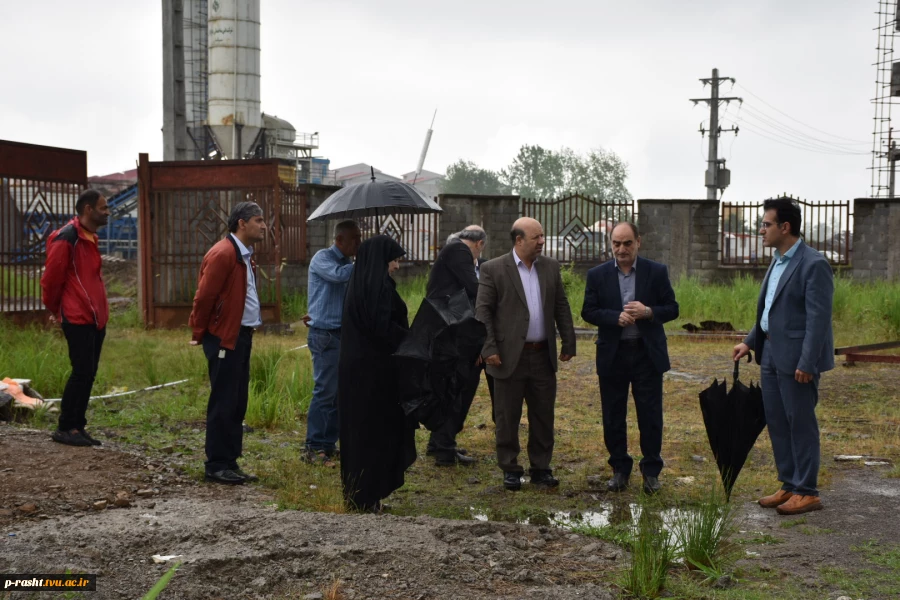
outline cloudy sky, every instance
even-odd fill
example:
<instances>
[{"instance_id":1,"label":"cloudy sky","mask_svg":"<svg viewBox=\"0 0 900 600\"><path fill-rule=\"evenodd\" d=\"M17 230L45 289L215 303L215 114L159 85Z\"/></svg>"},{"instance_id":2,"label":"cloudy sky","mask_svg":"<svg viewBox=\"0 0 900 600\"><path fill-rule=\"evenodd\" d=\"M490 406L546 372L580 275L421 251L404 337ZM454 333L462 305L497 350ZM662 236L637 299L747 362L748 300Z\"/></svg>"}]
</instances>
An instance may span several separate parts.
<instances>
[{"instance_id":1,"label":"cloudy sky","mask_svg":"<svg viewBox=\"0 0 900 600\"><path fill-rule=\"evenodd\" d=\"M262 0L262 110L291 121L299 131L320 132L320 152L335 167L364 161L394 175L414 170L432 112L439 110L425 169L441 171L460 157L495 170L507 165L524 143L557 149L565 145L581 152L600 147L615 151L630 164L629 188L636 198L705 198L706 144L697 129L708 117L708 109L687 100L709 95L699 81L715 67L739 83L722 91L746 101L728 108L723 125L740 125L740 135L723 134L719 149L733 175L724 200L757 200L786 191L814 201L868 196L875 71L876 0L757 0L753 3L716 0L615 0L459 0L450 3L425 0ZM0 82L0 138L87 150L91 176L132 168L140 151L162 159L161 2L109 0L21 2L4 0L0 25Z\"/></svg>"}]
</instances>

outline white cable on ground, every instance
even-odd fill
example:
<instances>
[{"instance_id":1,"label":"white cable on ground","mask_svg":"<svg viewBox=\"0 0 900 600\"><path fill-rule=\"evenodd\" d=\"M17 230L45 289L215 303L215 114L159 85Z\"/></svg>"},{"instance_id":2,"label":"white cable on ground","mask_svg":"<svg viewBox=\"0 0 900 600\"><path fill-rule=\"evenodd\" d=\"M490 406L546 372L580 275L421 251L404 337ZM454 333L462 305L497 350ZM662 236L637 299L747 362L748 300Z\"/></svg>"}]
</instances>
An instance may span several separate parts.
<instances>
[{"instance_id":1,"label":"white cable on ground","mask_svg":"<svg viewBox=\"0 0 900 600\"><path fill-rule=\"evenodd\" d=\"M292 348L288 351L300 350L298 349L307 348L308 346L308 344L300 346L299 346L295 348Z\"/></svg>"},{"instance_id":2,"label":"white cable on ground","mask_svg":"<svg viewBox=\"0 0 900 600\"><path fill-rule=\"evenodd\" d=\"M92 396L89 400L104 399L135 394L146 391L151 391L173 386L189 381L188 379L181 380L144 388L139 390L135 390L103 395L97 396ZM44 402L51 403L61 402L61 398L57 398L53 399L45 399Z\"/></svg>"}]
</instances>

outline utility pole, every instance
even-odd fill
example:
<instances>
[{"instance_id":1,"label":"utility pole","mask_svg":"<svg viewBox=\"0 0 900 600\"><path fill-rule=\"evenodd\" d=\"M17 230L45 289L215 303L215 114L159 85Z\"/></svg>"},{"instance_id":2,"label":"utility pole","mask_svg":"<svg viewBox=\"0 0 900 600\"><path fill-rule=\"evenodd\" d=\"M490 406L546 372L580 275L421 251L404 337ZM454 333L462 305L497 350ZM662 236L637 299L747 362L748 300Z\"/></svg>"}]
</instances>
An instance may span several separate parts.
<instances>
[{"instance_id":1,"label":"utility pole","mask_svg":"<svg viewBox=\"0 0 900 600\"><path fill-rule=\"evenodd\" d=\"M718 70L714 67L711 78L701 78L700 80L704 85L709 84L711 88L711 93L709 98L690 99L695 105L699 102L704 102L710 105L710 118L708 162L708 167L706 172L705 183L707 190L707 200L718 200L718 190L724 190L730 183L730 171L724 167L726 161L718 159L718 139L722 132L734 132L736 136L740 129L736 127L723 130L719 124L718 108L721 102L744 101L739 97L719 97L719 81L729 81L734 84L736 79L728 77L719 77ZM706 133L701 124L700 131L702 136Z\"/></svg>"}]
</instances>

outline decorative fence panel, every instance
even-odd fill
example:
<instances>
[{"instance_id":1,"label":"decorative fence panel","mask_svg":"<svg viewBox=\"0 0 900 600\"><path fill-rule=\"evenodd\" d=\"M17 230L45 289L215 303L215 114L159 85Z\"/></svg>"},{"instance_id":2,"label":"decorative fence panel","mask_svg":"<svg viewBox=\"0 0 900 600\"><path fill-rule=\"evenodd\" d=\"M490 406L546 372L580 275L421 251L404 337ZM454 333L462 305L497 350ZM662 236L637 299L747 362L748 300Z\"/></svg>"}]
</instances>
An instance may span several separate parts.
<instances>
[{"instance_id":1,"label":"decorative fence panel","mask_svg":"<svg viewBox=\"0 0 900 600\"><path fill-rule=\"evenodd\" d=\"M595 264L612 258L610 235L615 224L622 221L634 222L636 213L634 200L612 202L576 193L555 199L522 199L521 215L536 219L542 224L545 235L545 246L542 254L553 257L562 262L589 263Z\"/></svg>"},{"instance_id":2,"label":"decorative fence panel","mask_svg":"<svg viewBox=\"0 0 900 600\"><path fill-rule=\"evenodd\" d=\"M400 244L408 252L401 261L417 264L431 264L436 260L437 254L444 241L438 238L440 213L429 213L427 214L398 214L363 218L358 220L363 240L378 234L388 235Z\"/></svg>"},{"instance_id":3,"label":"decorative fence panel","mask_svg":"<svg viewBox=\"0 0 900 600\"><path fill-rule=\"evenodd\" d=\"M87 159L84 151L33 145L0 140L0 313L17 322L37 320L47 316L41 300L40 276L46 259L46 238L53 231L61 227L74 216L77 197L85 189L87 180Z\"/></svg>"},{"instance_id":4,"label":"decorative fence panel","mask_svg":"<svg viewBox=\"0 0 900 600\"><path fill-rule=\"evenodd\" d=\"M764 211L762 203L734 203L722 202L720 207L719 252L720 265L728 267L767 267L772 258L773 249L764 247L761 229ZM819 251L835 266L846 266L851 265L852 215L849 201L825 202L811 202L796 200L801 209L802 217L801 230L805 243Z\"/></svg>"}]
</instances>

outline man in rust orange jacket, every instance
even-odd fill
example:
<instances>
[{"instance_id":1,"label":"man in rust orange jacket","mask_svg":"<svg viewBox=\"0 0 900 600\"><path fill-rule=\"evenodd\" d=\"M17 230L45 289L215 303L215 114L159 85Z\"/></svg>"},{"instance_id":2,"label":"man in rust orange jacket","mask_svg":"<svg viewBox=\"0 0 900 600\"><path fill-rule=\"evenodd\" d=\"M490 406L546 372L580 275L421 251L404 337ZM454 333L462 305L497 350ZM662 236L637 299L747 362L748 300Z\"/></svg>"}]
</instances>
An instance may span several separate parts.
<instances>
[{"instance_id":1,"label":"man in rust orange jacket","mask_svg":"<svg viewBox=\"0 0 900 600\"><path fill-rule=\"evenodd\" d=\"M256 266L252 258L252 246L265 240L266 226L261 208L255 202L240 202L234 206L228 220L229 235L214 245L206 254L201 264L198 286L189 323L192 330L191 345L201 345L208 362L211 389L207 410L205 480L218 483L238 485L258 479L240 469L236 460L242 454L243 420L247 408L253 331L262 324L260 303L256 283Z\"/></svg>"},{"instance_id":2,"label":"man in rust orange jacket","mask_svg":"<svg viewBox=\"0 0 900 600\"><path fill-rule=\"evenodd\" d=\"M93 384L97 372L109 314L107 295L101 272L102 261L98 246L97 229L107 224L110 213L106 200L97 190L85 190L76 201L76 217L48 237L46 266L41 279L43 303L52 316L51 320L59 322L66 338L72 370L63 393L58 428L52 435L53 441L74 446L102 445L86 431L86 413Z\"/></svg>"}]
</instances>

